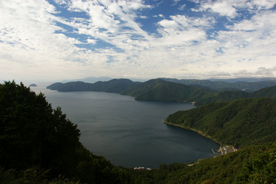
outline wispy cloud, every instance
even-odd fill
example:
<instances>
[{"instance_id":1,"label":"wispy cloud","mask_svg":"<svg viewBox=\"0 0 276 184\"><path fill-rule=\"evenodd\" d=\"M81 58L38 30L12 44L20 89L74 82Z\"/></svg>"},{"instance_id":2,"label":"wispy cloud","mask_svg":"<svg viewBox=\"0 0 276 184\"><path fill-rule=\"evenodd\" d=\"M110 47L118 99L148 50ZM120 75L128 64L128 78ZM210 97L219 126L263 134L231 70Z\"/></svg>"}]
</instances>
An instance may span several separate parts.
<instances>
[{"instance_id":1,"label":"wispy cloud","mask_svg":"<svg viewBox=\"0 0 276 184\"><path fill-rule=\"evenodd\" d=\"M164 1L155 1L151 4L141 0L92 0L88 1L74 0L55 0L50 2L45 0L13 0L9 1L0 1L0 16L6 18L0 19L0 78L41 78L53 79L70 78L78 78L90 76L130 77L145 78L167 77L190 78L238 77L249 76L275 76L276 40L276 2L272 0L246 0L188 1L184 3L178 0L172 1L176 6L172 6Z\"/></svg>"}]
</instances>

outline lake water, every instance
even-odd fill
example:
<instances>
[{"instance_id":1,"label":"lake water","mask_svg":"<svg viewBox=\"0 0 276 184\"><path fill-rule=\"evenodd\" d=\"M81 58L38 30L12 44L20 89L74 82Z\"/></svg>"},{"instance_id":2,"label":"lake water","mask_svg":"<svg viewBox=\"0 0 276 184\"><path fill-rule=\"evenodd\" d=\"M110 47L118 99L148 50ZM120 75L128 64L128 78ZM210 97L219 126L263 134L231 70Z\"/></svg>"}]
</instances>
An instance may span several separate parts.
<instances>
[{"instance_id":1,"label":"lake water","mask_svg":"<svg viewBox=\"0 0 276 184\"><path fill-rule=\"evenodd\" d=\"M148 102L135 101L133 97L125 96L113 93L93 92L59 92L46 89L46 85L40 85L31 89L36 92L41 92L45 94L47 101L51 103L53 108L60 106L62 110L72 122L76 123L81 131L80 142L94 154L103 156L115 165L120 165L126 167L136 167L141 166L145 167L156 168L161 164L168 164L176 162L181 163L187 162L214 156L210 149L218 149L220 145L210 140L205 138L194 132L176 127L166 125L162 122L168 115L180 110L187 110L195 107L192 104L186 103Z\"/></svg>"}]
</instances>

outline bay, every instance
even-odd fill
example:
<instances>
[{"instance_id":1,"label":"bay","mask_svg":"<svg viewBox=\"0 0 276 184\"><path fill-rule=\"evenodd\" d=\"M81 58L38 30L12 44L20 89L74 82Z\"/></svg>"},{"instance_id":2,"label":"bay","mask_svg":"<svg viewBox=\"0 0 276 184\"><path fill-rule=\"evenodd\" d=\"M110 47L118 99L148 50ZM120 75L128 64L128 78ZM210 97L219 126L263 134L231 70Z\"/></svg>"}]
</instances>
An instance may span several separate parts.
<instances>
[{"instance_id":1,"label":"bay","mask_svg":"<svg viewBox=\"0 0 276 184\"><path fill-rule=\"evenodd\" d=\"M210 149L218 149L219 145L211 140L205 138L194 132L177 127L170 126L163 123L163 121L168 115L180 110L187 110L195 107L189 103L154 102L147 102L135 101L133 97L111 93L97 92L59 92L46 89L46 84L39 84L38 87L30 88L37 93L41 92L45 95L48 102L51 103L53 108L60 106L62 110L72 122L76 123L81 131L81 135L80 140L84 146L94 154L103 156L116 166L120 165L128 168L141 166L152 168L157 168L160 164L183 163L214 156Z\"/></svg>"}]
</instances>

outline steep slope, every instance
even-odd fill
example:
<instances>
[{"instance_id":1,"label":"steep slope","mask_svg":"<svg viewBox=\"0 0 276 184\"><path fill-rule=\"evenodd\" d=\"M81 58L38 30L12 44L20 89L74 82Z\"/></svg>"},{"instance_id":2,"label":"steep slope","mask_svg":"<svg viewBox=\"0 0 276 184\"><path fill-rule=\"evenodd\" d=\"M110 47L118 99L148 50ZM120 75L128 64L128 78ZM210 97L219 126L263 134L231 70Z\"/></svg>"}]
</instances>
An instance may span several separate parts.
<instances>
[{"instance_id":1,"label":"steep slope","mask_svg":"<svg viewBox=\"0 0 276 184\"><path fill-rule=\"evenodd\" d=\"M179 111L167 117L165 123L182 127L188 129L194 129L206 136L209 136L218 142L243 147L250 145L259 144L276 141L276 99L264 98L249 98L228 102L213 103L208 105L186 111Z\"/></svg>"},{"instance_id":2,"label":"steep slope","mask_svg":"<svg viewBox=\"0 0 276 184\"><path fill-rule=\"evenodd\" d=\"M276 86L271 86L273 87L269 87L261 89L257 91L253 92L250 94L252 98L253 97L265 97L272 98L276 98Z\"/></svg>"},{"instance_id":3,"label":"steep slope","mask_svg":"<svg viewBox=\"0 0 276 184\"><path fill-rule=\"evenodd\" d=\"M197 163L174 163L169 165L161 164L158 169L150 171L132 171L131 175L132 179L131 183L135 184L146 183L171 184L209 184L254 183L262 184L265 183L276 183L276 163L275 159L276 147L276 142L265 144L264 145L252 146L247 147L236 152L209 158L203 160L199 159Z\"/></svg>"}]
</instances>

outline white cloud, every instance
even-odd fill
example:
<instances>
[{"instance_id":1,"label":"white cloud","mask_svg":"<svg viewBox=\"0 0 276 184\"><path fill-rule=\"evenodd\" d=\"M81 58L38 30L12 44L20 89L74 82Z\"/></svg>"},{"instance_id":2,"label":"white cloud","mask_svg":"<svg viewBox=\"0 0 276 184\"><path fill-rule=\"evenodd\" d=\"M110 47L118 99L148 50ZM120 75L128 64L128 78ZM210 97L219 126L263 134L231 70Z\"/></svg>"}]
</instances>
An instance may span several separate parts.
<instances>
[{"instance_id":1,"label":"white cloud","mask_svg":"<svg viewBox=\"0 0 276 184\"><path fill-rule=\"evenodd\" d=\"M140 16L140 18L145 19L149 18L146 16Z\"/></svg>"},{"instance_id":2,"label":"white cloud","mask_svg":"<svg viewBox=\"0 0 276 184\"><path fill-rule=\"evenodd\" d=\"M13 0L11 1L0 1L0 16L6 19L0 19L0 78L17 76L30 78L34 76L42 78L47 75L47 79L70 78L81 78L80 74L85 77L92 75L97 76L108 75L112 77L133 76L139 76L139 78L153 78L165 76L177 77L188 76L196 78L243 76L272 76L276 74L275 68L276 44L276 15L275 10L265 10L273 7L274 1L267 0L262 2L243 0L215 1L198 1L199 6L196 10L215 12L229 18L234 18L241 9L247 8L253 16L249 19L237 20L223 30L213 31L218 21L207 14L200 17L190 17L186 15L173 15L164 17L163 12L157 13L154 19L157 33L150 33L142 29L144 25L138 24L137 19L146 18L151 19L150 14L143 14L143 9L149 10L153 8L140 0L117 1L105 0L98 1L94 0L84 2L77 0L66 1L56 0L57 4L64 2L69 11L84 13L89 18L64 18L60 17L54 6L45 1L27 0ZM66 28L58 27L57 22L70 26L73 31L68 32ZM82 39L67 36L73 33L87 35ZM86 44L85 47L93 46L93 49L79 48L75 44ZM96 47L104 42L110 43L110 47ZM117 62L107 63L110 55ZM214 34L208 35L209 30Z\"/></svg>"},{"instance_id":3,"label":"white cloud","mask_svg":"<svg viewBox=\"0 0 276 184\"><path fill-rule=\"evenodd\" d=\"M256 13L260 10L265 9L265 10L273 8L276 4L275 0L224 0L217 0L213 1L205 0L200 1L196 0L191 0L194 2L200 4L199 8L192 8L191 10L196 12L205 11L209 11L220 14L222 16L226 16L229 18L234 18L240 15L236 11L241 11L246 10L244 11L249 11L252 13Z\"/></svg>"},{"instance_id":4,"label":"white cloud","mask_svg":"<svg viewBox=\"0 0 276 184\"><path fill-rule=\"evenodd\" d=\"M87 38L87 43L90 43L95 45L97 42L96 40L88 39Z\"/></svg>"},{"instance_id":5,"label":"white cloud","mask_svg":"<svg viewBox=\"0 0 276 184\"><path fill-rule=\"evenodd\" d=\"M231 4L227 1L221 1L223 2L206 3L202 4L202 8L206 10L210 9L212 11L218 13L223 16L227 16L233 18L237 16L238 15L235 8L234 8L232 4Z\"/></svg>"},{"instance_id":6,"label":"white cloud","mask_svg":"<svg viewBox=\"0 0 276 184\"><path fill-rule=\"evenodd\" d=\"M257 6L258 9L268 9L273 8L276 3L275 0L253 0L252 4L256 6Z\"/></svg>"}]
</instances>

